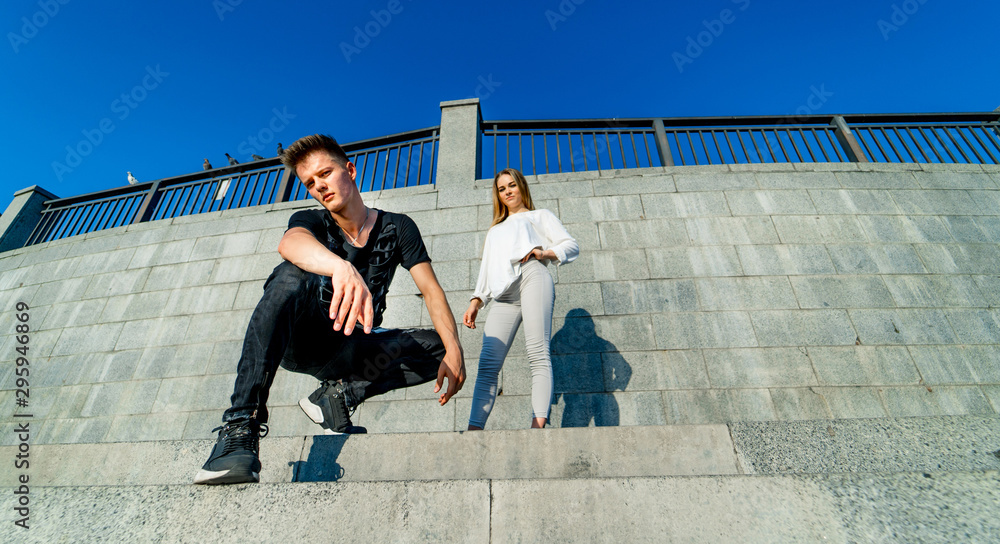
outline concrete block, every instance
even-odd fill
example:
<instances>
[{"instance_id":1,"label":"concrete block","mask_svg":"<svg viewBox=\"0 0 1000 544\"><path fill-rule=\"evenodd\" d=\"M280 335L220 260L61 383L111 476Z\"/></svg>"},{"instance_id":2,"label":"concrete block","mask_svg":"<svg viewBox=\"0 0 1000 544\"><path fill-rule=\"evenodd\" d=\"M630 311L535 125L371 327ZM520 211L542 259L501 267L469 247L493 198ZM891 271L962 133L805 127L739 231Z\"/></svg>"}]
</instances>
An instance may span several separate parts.
<instances>
[{"instance_id":1,"label":"concrete block","mask_svg":"<svg viewBox=\"0 0 1000 544\"><path fill-rule=\"evenodd\" d=\"M221 413L230 406L230 397L233 391L235 380L235 374L221 374L208 376L171 378L159 380L160 385L150 409L151 413L174 413L192 411L218 410L221 418Z\"/></svg>"},{"instance_id":2,"label":"concrete block","mask_svg":"<svg viewBox=\"0 0 1000 544\"><path fill-rule=\"evenodd\" d=\"M709 278L695 280L702 311L769 309L789 309L798 307L794 293L787 277L765 276L761 277Z\"/></svg>"},{"instance_id":3,"label":"concrete block","mask_svg":"<svg viewBox=\"0 0 1000 544\"><path fill-rule=\"evenodd\" d=\"M100 322L109 323L159 317L170 296L170 291L153 291L110 297L100 314Z\"/></svg>"},{"instance_id":4,"label":"concrete block","mask_svg":"<svg viewBox=\"0 0 1000 544\"><path fill-rule=\"evenodd\" d=\"M903 213L917 215L975 215L980 213L980 208L966 190L891 190L890 194Z\"/></svg>"},{"instance_id":5,"label":"concrete block","mask_svg":"<svg viewBox=\"0 0 1000 544\"><path fill-rule=\"evenodd\" d=\"M919 386L915 387L889 387L881 389L890 417L911 417L953 415L977 415L992 416L996 414L986 398L978 387L947 386L933 387Z\"/></svg>"},{"instance_id":6,"label":"concrete block","mask_svg":"<svg viewBox=\"0 0 1000 544\"><path fill-rule=\"evenodd\" d=\"M151 269L134 269L110 273L93 275L83 298L111 297L141 291Z\"/></svg>"},{"instance_id":7,"label":"concrete block","mask_svg":"<svg viewBox=\"0 0 1000 544\"><path fill-rule=\"evenodd\" d=\"M605 249L616 249L659 247L677 245L685 245L688 239L684 221L679 219L653 219L642 221L627 221L604 223L599 224L601 247Z\"/></svg>"},{"instance_id":8,"label":"concrete block","mask_svg":"<svg viewBox=\"0 0 1000 544\"><path fill-rule=\"evenodd\" d=\"M189 260L195 245L195 240L188 239L178 241L162 242L155 245L144 245L137 247L128 268L141 268L181 263Z\"/></svg>"},{"instance_id":9,"label":"concrete block","mask_svg":"<svg viewBox=\"0 0 1000 544\"><path fill-rule=\"evenodd\" d=\"M558 275L560 283L573 284L585 282L624 280L639 280L649 278L649 272L646 260L646 252L640 249L587 251L572 263L558 269Z\"/></svg>"},{"instance_id":10,"label":"concrete block","mask_svg":"<svg viewBox=\"0 0 1000 544\"><path fill-rule=\"evenodd\" d=\"M271 273L283 260L276 252L268 252L269 253L226 258L217 260L206 283L216 284L221 283L232 283L256 280L262 281L267 279Z\"/></svg>"},{"instance_id":11,"label":"concrete block","mask_svg":"<svg viewBox=\"0 0 1000 544\"><path fill-rule=\"evenodd\" d=\"M665 419L661 395L657 392L631 392L607 394L563 394L559 400L559 406L553 408L553 425L562 428L591 427L640 426L665 425Z\"/></svg>"},{"instance_id":12,"label":"concrete block","mask_svg":"<svg viewBox=\"0 0 1000 544\"><path fill-rule=\"evenodd\" d=\"M859 309L848 312L858 332L858 338L863 345L876 345L953 344L959 343L943 311L931 309Z\"/></svg>"},{"instance_id":13,"label":"concrete block","mask_svg":"<svg viewBox=\"0 0 1000 544\"><path fill-rule=\"evenodd\" d=\"M260 300L263 293L263 288L264 282L260 280L240 283L233 306L233 310L246 310L255 308L257 304Z\"/></svg>"},{"instance_id":14,"label":"concrete block","mask_svg":"<svg viewBox=\"0 0 1000 544\"><path fill-rule=\"evenodd\" d=\"M866 242L867 238L857 218L852 216L775 216L771 218L781 243L786 244L814 244L827 243Z\"/></svg>"},{"instance_id":15,"label":"concrete block","mask_svg":"<svg viewBox=\"0 0 1000 544\"><path fill-rule=\"evenodd\" d=\"M666 312L688 312L700 310L694 280L647 280L628 282L606 282L601 284L605 312L610 315L655 313Z\"/></svg>"},{"instance_id":16,"label":"concrete block","mask_svg":"<svg viewBox=\"0 0 1000 544\"><path fill-rule=\"evenodd\" d=\"M703 390L662 391L667 425L717 424L741 421L769 421L777 418L769 392L765 389L736 389L718 390Z\"/></svg>"},{"instance_id":17,"label":"concrete block","mask_svg":"<svg viewBox=\"0 0 1000 544\"><path fill-rule=\"evenodd\" d=\"M110 415L106 417L74 418L64 419L49 419L43 423L34 438L36 444L84 444L101 442L107 434L113 419Z\"/></svg>"},{"instance_id":18,"label":"concrete block","mask_svg":"<svg viewBox=\"0 0 1000 544\"><path fill-rule=\"evenodd\" d=\"M114 382L95 384L90 388L89 394L81 410L80 416L87 417L114 416L124 414L144 414L149 413L160 386L160 380L135 380L123 382Z\"/></svg>"},{"instance_id":19,"label":"concrete block","mask_svg":"<svg viewBox=\"0 0 1000 544\"><path fill-rule=\"evenodd\" d=\"M945 225L940 218L927 216L860 216L858 220L872 242L905 243L925 243L929 242L946 243L951 242L953 238Z\"/></svg>"},{"instance_id":20,"label":"concrete block","mask_svg":"<svg viewBox=\"0 0 1000 544\"><path fill-rule=\"evenodd\" d=\"M774 226L767 217L716 217L714 218L698 218L685 220L689 241L695 245L767 244L775 244L780 242Z\"/></svg>"},{"instance_id":21,"label":"concrete block","mask_svg":"<svg viewBox=\"0 0 1000 544\"><path fill-rule=\"evenodd\" d=\"M602 354L604 373L604 387L606 391L654 391L676 389L709 388L709 381L702 350L660 350L658 351L626 352L607 352Z\"/></svg>"},{"instance_id":22,"label":"concrete block","mask_svg":"<svg viewBox=\"0 0 1000 544\"><path fill-rule=\"evenodd\" d=\"M357 410L352 419L356 425L365 426L370 433L415 432L437 432L452 431L455 427L457 418L465 418L467 414L456 415L455 404L450 403L441 407L436 400L389 401L383 402L374 400L363 403Z\"/></svg>"},{"instance_id":23,"label":"concrete block","mask_svg":"<svg viewBox=\"0 0 1000 544\"><path fill-rule=\"evenodd\" d=\"M808 192L804 190L763 190L761 191L725 191L725 198L734 216L761 215L810 215L818 212Z\"/></svg>"},{"instance_id":24,"label":"concrete block","mask_svg":"<svg viewBox=\"0 0 1000 544\"><path fill-rule=\"evenodd\" d=\"M749 172L721 172L713 174L685 173L674 174L674 181L678 192L719 191L741 189L758 189L756 174Z\"/></svg>"},{"instance_id":25,"label":"concrete block","mask_svg":"<svg viewBox=\"0 0 1000 544\"><path fill-rule=\"evenodd\" d=\"M186 376L197 376L204 375L213 349L213 344L192 344L175 346L153 347L144 349L135 368L133 379L149 379Z\"/></svg>"},{"instance_id":26,"label":"concrete block","mask_svg":"<svg viewBox=\"0 0 1000 544\"><path fill-rule=\"evenodd\" d=\"M139 320L103 326L116 326L121 331L114 348L119 350L183 344L191 342L190 338L186 333L192 321L191 316L181 316Z\"/></svg>"},{"instance_id":27,"label":"concrete block","mask_svg":"<svg viewBox=\"0 0 1000 544\"><path fill-rule=\"evenodd\" d=\"M46 263L59 260L66 259L69 252L72 248L73 244L83 239L71 238L62 240L60 244L47 247L40 247L36 251L27 250L24 254L24 258L21 265L23 267L41 263Z\"/></svg>"},{"instance_id":28,"label":"concrete block","mask_svg":"<svg viewBox=\"0 0 1000 544\"><path fill-rule=\"evenodd\" d=\"M755 164L729 164L728 167L731 172L752 172L756 173L773 172L791 172L795 171L795 167L793 163L757 163Z\"/></svg>"},{"instance_id":29,"label":"concrete block","mask_svg":"<svg viewBox=\"0 0 1000 544\"><path fill-rule=\"evenodd\" d=\"M118 351L107 353L95 353L84 356L82 362L80 356L70 356L81 369L77 377L78 383L96 383L120 381L126 381L132 378L139 363L141 350L130 350L128 351Z\"/></svg>"},{"instance_id":30,"label":"concrete block","mask_svg":"<svg viewBox=\"0 0 1000 544\"><path fill-rule=\"evenodd\" d=\"M924 383L928 385L983 384L1000 382L1000 347L993 345L960 346L913 346L909 348Z\"/></svg>"},{"instance_id":31,"label":"concrete block","mask_svg":"<svg viewBox=\"0 0 1000 544\"><path fill-rule=\"evenodd\" d=\"M61 302L69 302L83 299L91 281L91 277L80 277L71 279L51 281L40 286L30 301L30 306L41 306L50 305Z\"/></svg>"},{"instance_id":32,"label":"concrete block","mask_svg":"<svg viewBox=\"0 0 1000 544\"><path fill-rule=\"evenodd\" d=\"M287 229L288 220L296 210L267 211L263 213L255 213L249 212L243 215L238 215L231 213L237 210L227 210L223 212L223 217L234 218L237 222L234 232L262 231L275 230L283 231ZM202 236L210 235L210 233L196 234Z\"/></svg>"},{"instance_id":33,"label":"concrete block","mask_svg":"<svg viewBox=\"0 0 1000 544\"><path fill-rule=\"evenodd\" d=\"M118 248L123 248L145 246L156 246L175 239L176 227L171 226L168 221L155 221L153 222L129 225L126 229L126 233L121 236L118 243Z\"/></svg>"},{"instance_id":34,"label":"concrete block","mask_svg":"<svg viewBox=\"0 0 1000 544\"><path fill-rule=\"evenodd\" d=\"M947 216L942 218L955 240L964 243L1000 243L1000 218L996 217Z\"/></svg>"},{"instance_id":35,"label":"concrete block","mask_svg":"<svg viewBox=\"0 0 1000 544\"><path fill-rule=\"evenodd\" d=\"M935 276L925 275L893 275L883 277L884 281L897 305L901 307L919 307L923 308L936 307L941 308L954 307L984 307L988 304L983 298L974 279L968 276L946 275Z\"/></svg>"},{"instance_id":36,"label":"concrete block","mask_svg":"<svg viewBox=\"0 0 1000 544\"><path fill-rule=\"evenodd\" d=\"M809 347L808 353L821 385L843 386L858 385L878 386L887 385L916 385L922 378L905 347L873 346L852 346L850 347Z\"/></svg>"},{"instance_id":37,"label":"concrete block","mask_svg":"<svg viewBox=\"0 0 1000 544\"><path fill-rule=\"evenodd\" d=\"M557 395L563 393L601 393L605 392L603 376L604 372L601 353L578 353L567 355L553 355L551 359L554 384L553 394ZM525 377L524 382L530 384L531 379L527 359L517 367ZM530 387L517 390L504 391L511 393L531 394ZM506 386L508 377L506 374L504 382ZM510 365L505 365L506 370Z\"/></svg>"},{"instance_id":38,"label":"concrete block","mask_svg":"<svg viewBox=\"0 0 1000 544\"><path fill-rule=\"evenodd\" d=\"M245 336L246 328L252 312L248 310L222 312L196 315L190 317L190 326L187 331L185 343L215 342L220 341L242 340ZM184 319L182 318L169 318L173 319Z\"/></svg>"},{"instance_id":39,"label":"concrete block","mask_svg":"<svg viewBox=\"0 0 1000 544\"><path fill-rule=\"evenodd\" d=\"M260 237L260 232L246 232L224 235L198 238L194 245L189 257L184 260L195 261L251 254L255 253Z\"/></svg>"},{"instance_id":40,"label":"concrete block","mask_svg":"<svg viewBox=\"0 0 1000 544\"><path fill-rule=\"evenodd\" d=\"M486 232L478 231L454 234L447 234L430 237L424 237L424 242L433 261L438 262L457 260L479 259L485 242Z\"/></svg>"},{"instance_id":41,"label":"concrete block","mask_svg":"<svg viewBox=\"0 0 1000 544\"><path fill-rule=\"evenodd\" d=\"M927 172L949 172L953 173L960 172L980 173L996 165L969 164L957 163L919 163L920 171Z\"/></svg>"},{"instance_id":42,"label":"concrete block","mask_svg":"<svg viewBox=\"0 0 1000 544\"><path fill-rule=\"evenodd\" d=\"M383 319L382 326L386 328L395 328L420 327L422 311L424 307L423 299L414 295L401 295L397 296L387 297L386 302L386 309L383 315ZM467 305L459 307L453 307L452 311L458 319L464 312Z\"/></svg>"},{"instance_id":43,"label":"concrete block","mask_svg":"<svg viewBox=\"0 0 1000 544\"><path fill-rule=\"evenodd\" d=\"M816 274L831 274L836 272L826 248L821 245L799 245L779 244L777 245L740 245L735 247L739 260L746 275L751 276L766 276Z\"/></svg>"},{"instance_id":44,"label":"concrete block","mask_svg":"<svg viewBox=\"0 0 1000 544\"><path fill-rule=\"evenodd\" d=\"M556 296L553 311L553 316L563 316L575 309L583 310L592 315L605 315L606 311L601 292L601 283L580 283L571 285L556 286Z\"/></svg>"},{"instance_id":45,"label":"concrete block","mask_svg":"<svg viewBox=\"0 0 1000 544\"><path fill-rule=\"evenodd\" d=\"M960 342L968 344L1000 344L1000 310L983 310L950 310L946 312L949 320Z\"/></svg>"},{"instance_id":46,"label":"concrete block","mask_svg":"<svg viewBox=\"0 0 1000 544\"><path fill-rule=\"evenodd\" d=\"M984 394L988 399L994 411L1000 413L1000 386L990 385L992 386L980 386Z\"/></svg>"},{"instance_id":47,"label":"concrete block","mask_svg":"<svg viewBox=\"0 0 1000 544\"><path fill-rule=\"evenodd\" d=\"M844 274L923 274L927 271L912 245L872 244L868 245L854 244L830 244L826 246L837 272Z\"/></svg>"},{"instance_id":48,"label":"concrete block","mask_svg":"<svg viewBox=\"0 0 1000 544\"><path fill-rule=\"evenodd\" d=\"M709 377L713 388L782 387L800 387L818 384L810 361L803 348L751 348L749 349L703 350Z\"/></svg>"},{"instance_id":49,"label":"concrete block","mask_svg":"<svg viewBox=\"0 0 1000 544\"><path fill-rule=\"evenodd\" d=\"M53 304L42 320L35 318L34 330L59 329L66 327L92 325L97 323L106 303L106 299L92 299L88 300Z\"/></svg>"},{"instance_id":50,"label":"concrete block","mask_svg":"<svg viewBox=\"0 0 1000 544\"><path fill-rule=\"evenodd\" d=\"M994 190L998 188L996 183L988 174L980 172L958 172L953 170L946 172L918 172L914 174L919 187L927 189L973 189Z\"/></svg>"},{"instance_id":51,"label":"concrete block","mask_svg":"<svg viewBox=\"0 0 1000 544\"><path fill-rule=\"evenodd\" d=\"M995 244L923 244L915 246L916 251L930 273L935 274L992 274L1000 269L1000 248Z\"/></svg>"},{"instance_id":52,"label":"concrete block","mask_svg":"<svg viewBox=\"0 0 1000 544\"><path fill-rule=\"evenodd\" d=\"M1000 215L1000 191L992 190L967 190L970 196L979 206L979 213L982 215L995 216ZM1000 173L993 175L995 180L1000 184Z\"/></svg>"},{"instance_id":53,"label":"concrete block","mask_svg":"<svg viewBox=\"0 0 1000 544\"><path fill-rule=\"evenodd\" d=\"M985 301L991 306L996 307L1000 306L1000 276L996 275L980 275L972 277L976 284Z\"/></svg>"},{"instance_id":54,"label":"concrete block","mask_svg":"<svg viewBox=\"0 0 1000 544\"><path fill-rule=\"evenodd\" d=\"M918 185L913 173L909 172L838 172L834 174L843 188L864 189L917 189Z\"/></svg>"},{"instance_id":55,"label":"concrete block","mask_svg":"<svg viewBox=\"0 0 1000 544\"><path fill-rule=\"evenodd\" d=\"M476 207L463 207L459 208L450 208L442 210L436 210L412 212L407 215L416 223L422 236L476 231L477 211Z\"/></svg>"},{"instance_id":56,"label":"concrete block","mask_svg":"<svg viewBox=\"0 0 1000 544\"><path fill-rule=\"evenodd\" d=\"M553 354L593 353L655 349L652 327L648 316L638 315L633 316L591 317L584 311L570 311L566 318L554 318L552 330L555 331L551 340L551 350Z\"/></svg>"},{"instance_id":57,"label":"concrete block","mask_svg":"<svg viewBox=\"0 0 1000 544\"><path fill-rule=\"evenodd\" d=\"M855 343L856 333L846 311L840 310L773 310L771 311L753 311L750 315L760 346L805 346L828 345L851 345Z\"/></svg>"},{"instance_id":58,"label":"concrete block","mask_svg":"<svg viewBox=\"0 0 1000 544\"><path fill-rule=\"evenodd\" d=\"M884 190L851 190L839 189L837 190L810 190L808 193L815 205L817 214L838 214L849 215L872 214L896 214L900 213L898 208L892 200L888 191Z\"/></svg>"},{"instance_id":59,"label":"concrete block","mask_svg":"<svg viewBox=\"0 0 1000 544\"><path fill-rule=\"evenodd\" d=\"M231 234L239 232L239 217L221 218L221 212L214 212L178 217L173 219L172 224L176 227L175 234L175 239L191 239L211 236ZM255 213L253 217L265 217Z\"/></svg>"},{"instance_id":60,"label":"concrete block","mask_svg":"<svg viewBox=\"0 0 1000 544\"><path fill-rule=\"evenodd\" d=\"M676 218L697 217L730 216L730 210L724 194L720 192L688 192L684 193L675 193L645 194L641 195L644 217L649 219L660 218Z\"/></svg>"},{"instance_id":61,"label":"concrete block","mask_svg":"<svg viewBox=\"0 0 1000 544\"><path fill-rule=\"evenodd\" d=\"M881 418L888 416L885 407L877 389L872 387L818 387L811 389L825 400L832 414L834 419Z\"/></svg>"},{"instance_id":62,"label":"concrete block","mask_svg":"<svg viewBox=\"0 0 1000 544\"><path fill-rule=\"evenodd\" d=\"M157 441L164 440L176 440L182 437L186 422L186 414L144 414L142 415L123 415L117 416L113 419L106 437L107 441L122 442Z\"/></svg>"},{"instance_id":63,"label":"concrete block","mask_svg":"<svg viewBox=\"0 0 1000 544\"><path fill-rule=\"evenodd\" d=\"M397 195L390 191L382 191L379 197L366 197L369 206L375 208L396 213L402 213L407 214L419 211L433 210L437 208L438 195L437 191L429 191L421 194Z\"/></svg>"},{"instance_id":64,"label":"concrete block","mask_svg":"<svg viewBox=\"0 0 1000 544\"><path fill-rule=\"evenodd\" d=\"M668 175L653 175L649 176L627 177L593 179L593 195L600 196L639 195L658 193L672 193L678 190L674 180L674 176Z\"/></svg>"},{"instance_id":65,"label":"concrete block","mask_svg":"<svg viewBox=\"0 0 1000 544\"><path fill-rule=\"evenodd\" d=\"M840 183L832 172L821 171L797 171L793 173L761 173L757 175L758 184L763 189L802 189L825 188L840 188ZM799 170L800 163L796 163L795 168Z\"/></svg>"},{"instance_id":66,"label":"concrete block","mask_svg":"<svg viewBox=\"0 0 1000 544\"><path fill-rule=\"evenodd\" d=\"M655 278L712 277L738 276L744 274L736 249L732 246L707 246L699 247L650 248L646 249L647 260L649 265L650 277ZM740 246L754 248L767 246Z\"/></svg>"},{"instance_id":67,"label":"concrete block","mask_svg":"<svg viewBox=\"0 0 1000 544\"><path fill-rule=\"evenodd\" d=\"M94 238L86 238L77 240L70 244L66 256L67 258L81 256L110 252L118 249L118 236L101 236Z\"/></svg>"},{"instance_id":68,"label":"concrete block","mask_svg":"<svg viewBox=\"0 0 1000 544\"><path fill-rule=\"evenodd\" d=\"M207 260L188 263L151 267L145 286L146 291L162 290L204 285L209 282L213 270L216 265L216 261Z\"/></svg>"},{"instance_id":69,"label":"concrete block","mask_svg":"<svg viewBox=\"0 0 1000 544\"><path fill-rule=\"evenodd\" d=\"M864 276L797 276L790 279L800 308L874 308L895 307L893 297L880 277Z\"/></svg>"},{"instance_id":70,"label":"concrete block","mask_svg":"<svg viewBox=\"0 0 1000 544\"><path fill-rule=\"evenodd\" d=\"M235 341L215 342L208 360L208 364L205 370L205 374L223 374L232 373L236 371L238 361L241 355L243 344L242 340Z\"/></svg>"},{"instance_id":71,"label":"concrete block","mask_svg":"<svg viewBox=\"0 0 1000 544\"><path fill-rule=\"evenodd\" d=\"M720 348L756 347L758 343L749 315L745 312L694 312L690 313L675 313L652 315L657 348L664 349Z\"/></svg>"},{"instance_id":72,"label":"concrete block","mask_svg":"<svg viewBox=\"0 0 1000 544\"><path fill-rule=\"evenodd\" d=\"M64 328L52 350L52 355L64 355L111 351L118 341L123 329L123 323L103 324L80 327ZM34 339L37 345L40 335L36 334Z\"/></svg>"},{"instance_id":73,"label":"concrete block","mask_svg":"<svg viewBox=\"0 0 1000 544\"><path fill-rule=\"evenodd\" d=\"M592 181L588 180L580 181L554 182L535 185L532 191L532 196L533 200L541 201L549 199L556 199L566 197L591 197L595 196L594 185Z\"/></svg>"},{"instance_id":74,"label":"concrete block","mask_svg":"<svg viewBox=\"0 0 1000 544\"><path fill-rule=\"evenodd\" d=\"M36 420L75 418L81 417L81 412L91 392L91 385L69 385L53 387L38 387L36 383L32 383L29 400L29 408L15 408L15 399L22 397L13 390L6 393L8 404L4 407L7 412L3 417L8 418L14 413L23 413L28 410Z\"/></svg>"},{"instance_id":75,"label":"concrete block","mask_svg":"<svg viewBox=\"0 0 1000 544\"><path fill-rule=\"evenodd\" d=\"M832 418L832 413L826 403L825 399L811 388L771 388L770 394L774 408L779 420L786 421L827 419Z\"/></svg>"},{"instance_id":76,"label":"concrete block","mask_svg":"<svg viewBox=\"0 0 1000 544\"><path fill-rule=\"evenodd\" d=\"M259 254L269 254L276 255L278 245L286 230L283 226L279 228L268 229L260 231L260 238L255 249L254 253ZM276 257L280 259L280 254Z\"/></svg>"},{"instance_id":77,"label":"concrete block","mask_svg":"<svg viewBox=\"0 0 1000 544\"><path fill-rule=\"evenodd\" d=\"M830 163L822 162L797 162L792 164L796 172L828 172L851 171L859 171L859 163L847 162Z\"/></svg>"},{"instance_id":78,"label":"concrete block","mask_svg":"<svg viewBox=\"0 0 1000 544\"><path fill-rule=\"evenodd\" d=\"M583 198L559 198L560 219L564 224L616 221L630 221L639 220L644 217L643 205L639 195L626 195L622 196L610 196Z\"/></svg>"}]
</instances>

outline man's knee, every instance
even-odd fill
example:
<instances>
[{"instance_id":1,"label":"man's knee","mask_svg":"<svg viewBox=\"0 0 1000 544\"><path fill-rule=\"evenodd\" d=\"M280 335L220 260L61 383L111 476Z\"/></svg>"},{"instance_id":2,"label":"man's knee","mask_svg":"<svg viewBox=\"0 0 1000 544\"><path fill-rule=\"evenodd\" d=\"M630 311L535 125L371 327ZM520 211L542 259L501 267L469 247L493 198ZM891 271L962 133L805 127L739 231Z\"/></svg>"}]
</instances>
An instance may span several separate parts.
<instances>
[{"instance_id":1,"label":"man's knee","mask_svg":"<svg viewBox=\"0 0 1000 544\"><path fill-rule=\"evenodd\" d=\"M265 292L279 290L293 292L309 289L312 278L314 275L302 269L288 261L282 261L279 265L275 267L271 274L265 282L264 287Z\"/></svg>"}]
</instances>

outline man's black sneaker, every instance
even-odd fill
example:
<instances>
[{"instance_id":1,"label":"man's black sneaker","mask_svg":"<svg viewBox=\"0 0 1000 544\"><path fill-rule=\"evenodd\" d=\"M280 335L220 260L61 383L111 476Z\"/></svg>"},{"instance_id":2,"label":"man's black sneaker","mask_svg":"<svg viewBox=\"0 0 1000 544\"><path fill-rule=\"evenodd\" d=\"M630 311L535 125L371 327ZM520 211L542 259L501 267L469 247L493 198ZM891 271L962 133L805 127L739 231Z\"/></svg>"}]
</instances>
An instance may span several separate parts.
<instances>
[{"instance_id":1,"label":"man's black sneaker","mask_svg":"<svg viewBox=\"0 0 1000 544\"><path fill-rule=\"evenodd\" d=\"M226 484L252 482L258 482L261 465L258 457L259 449L259 438L267 435L267 426L249 418L228 423L212 431L220 431L217 441L208 460L194 478L194 484Z\"/></svg>"},{"instance_id":2,"label":"man's black sneaker","mask_svg":"<svg viewBox=\"0 0 1000 544\"><path fill-rule=\"evenodd\" d=\"M350 419L350 415L353 410L349 411L346 402L346 394L344 384L324 381L319 388L306 398L300 400L299 405L308 417L323 428L326 434L360 434L367 433L367 428L353 425Z\"/></svg>"}]
</instances>

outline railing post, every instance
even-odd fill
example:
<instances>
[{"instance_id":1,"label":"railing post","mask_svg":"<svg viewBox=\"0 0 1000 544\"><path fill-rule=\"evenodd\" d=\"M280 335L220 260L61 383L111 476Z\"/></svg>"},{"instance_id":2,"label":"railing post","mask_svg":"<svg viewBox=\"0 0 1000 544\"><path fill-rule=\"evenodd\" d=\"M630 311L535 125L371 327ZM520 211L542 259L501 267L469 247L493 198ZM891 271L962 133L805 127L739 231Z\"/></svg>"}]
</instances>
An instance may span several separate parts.
<instances>
[{"instance_id":1,"label":"railing post","mask_svg":"<svg viewBox=\"0 0 1000 544\"><path fill-rule=\"evenodd\" d=\"M653 121L656 143L660 158L663 166L674 166L672 155L666 135L664 124L662 119L658 118Z\"/></svg>"},{"instance_id":2,"label":"railing post","mask_svg":"<svg viewBox=\"0 0 1000 544\"><path fill-rule=\"evenodd\" d=\"M0 252L20 248L24 246L33 230L37 227L41 219L45 201L52 200L58 197L38 186L31 186L14 193L14 198L0 217Z\"/></svg>"},{"instance_id":3,"label":"railing post","mask_svg":"<svg viewBox=\"0 0 1000 544\"><path fill-rule=\"evenodd\" d=\"M149 221L154 212L161 195L159 191L160 180L153 182L131 224L137 224L143 222Z\"/></svg>"},{"instance_id":4,"label":"railing post","mask_svg":"<svg viewBox=\"0 0 1000 544\"><path fill-rule=\"evenodd\" d=\"M441 123L435 179L435 184L438 190L438 208L466 206L473 196L475 182L481 175L481 150L482 140L480 103L478 98L441 102Z\"/></svg>"},{"instance_id":5,"label":"railing post","mask_svg":"<svg viewBox=\"0 0 1000 544\"><path fill-rule=\"evenodd\" d=\"M290 168L286 166L277 193L276 202L287 202L291 195L295 180L295 172Z\"/></svg>"},{"instance_id":6,"label":"railing post","mask_svg":"<svg viewBox=\"0 0 1000 544\"><path fill-rule=\"evenodd\" d=\"M861 148L847 124L843 116L833 116L831 124L836 127L835 134L838 141L848 157L853 162L869 162L863 152Z\"/></svg>"}]
</instances>

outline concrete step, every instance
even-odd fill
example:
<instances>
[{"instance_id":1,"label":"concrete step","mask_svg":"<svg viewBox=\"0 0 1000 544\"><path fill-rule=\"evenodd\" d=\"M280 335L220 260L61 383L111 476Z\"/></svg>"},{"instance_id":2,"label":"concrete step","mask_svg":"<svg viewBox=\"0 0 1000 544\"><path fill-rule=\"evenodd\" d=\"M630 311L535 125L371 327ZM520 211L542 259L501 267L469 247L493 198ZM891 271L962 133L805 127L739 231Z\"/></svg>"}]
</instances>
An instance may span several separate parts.
<instances>
[{"instance_id":1,"label":"concrete step","mask_svg":"<svg viewBox=\"0 0 1000 544\"><path fill-rule=\"evenodd\" d=\"M43 487L32 489L27 531L8 520L0 526L0 541L5 542L472 542L929 542L997 542L1000 538L1000 471L923 473L751 475L666 477L278 483L223 486L165 485L149 486Z\"/></svg>"},{"instance_id":2,"label":"concrete step","mask_svg":"<svg viewBox=\"0 0 1000 544\"><path fill-rule=\"evenodd\" d=\"M336 481L503 480L520 479L609 478L800 473L875 473L1000 470L1000 418L958 416L886 419L816 420L789 422L739 422L726 425L639 426L500 431L378 434L341 436L266 437L261 440L262 482L269 483ZM209 454L213 439L152 442L30 445L30 480L33 488L48 486L128 486L188 484ZM16 487L18 471L6 469L0 476L0 487ZM0 458L15 459L17 447L0 447Z\"/></svg>"}]
</instances>

